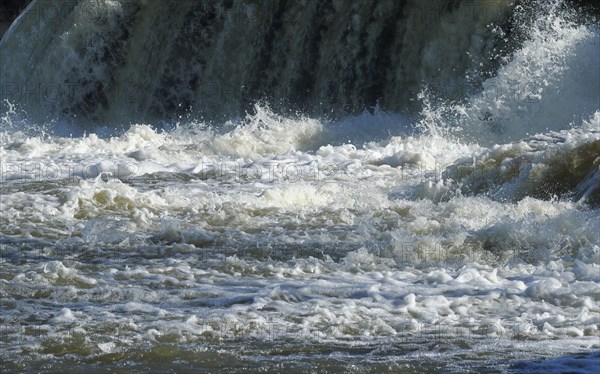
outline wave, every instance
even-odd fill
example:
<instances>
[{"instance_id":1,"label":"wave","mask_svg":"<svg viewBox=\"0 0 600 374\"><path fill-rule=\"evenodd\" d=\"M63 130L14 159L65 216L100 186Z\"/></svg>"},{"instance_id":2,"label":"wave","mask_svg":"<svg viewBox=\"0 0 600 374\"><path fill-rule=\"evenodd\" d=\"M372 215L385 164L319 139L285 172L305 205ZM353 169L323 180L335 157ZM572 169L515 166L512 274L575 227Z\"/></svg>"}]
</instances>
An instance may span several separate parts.
<instances>
[{"instance_id":1,"label":"wave","mask_svg":"<svg viewBox=\"0 0 600 374\"><path fill-rule=\"evenodd\" d=\"M485 193L496 198L507 200L520 200L527 196L545 199L564 197L588 202L596 205L600 204L600 112L596 112L594 118L579 128L557 132L549 132L508 144L495 146L471 157L459 160L444 171L443 177L459 185L462 194L476 194Z\"/></svg>"}]
</instances>

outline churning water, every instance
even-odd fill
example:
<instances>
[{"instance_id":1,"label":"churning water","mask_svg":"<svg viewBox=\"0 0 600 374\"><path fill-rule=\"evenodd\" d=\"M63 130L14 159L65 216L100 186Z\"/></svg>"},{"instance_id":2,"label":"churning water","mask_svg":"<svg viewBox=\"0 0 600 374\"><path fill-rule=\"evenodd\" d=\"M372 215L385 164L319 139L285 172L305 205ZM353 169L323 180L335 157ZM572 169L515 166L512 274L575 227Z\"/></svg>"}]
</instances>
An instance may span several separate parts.
<instances>
[{"instance_id":1,"label":"churning water","mask_svg":"<svg viewBox=\"0 0 600 374\"><path fill-rule=\"evenodd\" d=\"M0 213L0 360L3 371L172 370L286 371L365 372L592 370L600 358L600 29L561 2L458 1L438 9L439 2L232 2L80 0L70 1L34 1L1 40L2 89ZM206 120L213 112L230 120ZM376 108L356 113L349 108Z\"/></svg>"}]
</instances>

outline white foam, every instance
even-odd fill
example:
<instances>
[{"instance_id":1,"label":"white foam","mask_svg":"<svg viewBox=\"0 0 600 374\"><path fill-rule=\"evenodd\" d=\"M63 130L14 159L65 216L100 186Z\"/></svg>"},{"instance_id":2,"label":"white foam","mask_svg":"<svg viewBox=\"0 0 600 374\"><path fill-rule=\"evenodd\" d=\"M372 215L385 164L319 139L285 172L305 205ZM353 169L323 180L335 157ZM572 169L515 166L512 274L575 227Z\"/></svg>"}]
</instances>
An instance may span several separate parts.
<instances>
[{"instance_id":1,"label":"white foam","mask_svg":"<svg viewBox=\"0 0 600 374\"><path fill-rule=\"evenodd\" d=\"M70 338L76 327L90 350L107 354L155 343L202 345L206 343L285 339L286 343L352 345L428 341L443 334L436 342L459 355L465 352L451 342L462 339L473 354L493 354L500 347L508 358L513 352L559 354L598 349L599 304L600 214L598 208L568 194L543 199L524 187L544 165L550 167L569 157L581 161L576 152L599 140L600 111L587 118L587 106L576 113L586 118L569 129L563 118L556 118L557 131L521 140L523 122L503 122L513 142L499 134L468 145L458 134L410 129L404 117L384 113L366 114L331 123L305 117L287 118L259 106L254 114L214 129L196 121L165 132L141 123L118 135L104 137L92 134L76 138L6 129L0 145L2 194L0 242L3 249L0 294L8 300L5 320L20 331L8 335L24 339L14 346L42 353L40 339L21 333L21 320L28 318L57 340ZM485 88L488 93L494 83L508 84L511 71L519 79L533 67L550 76L543 92L541 112L566 97L554 91L554 99L545 102L547 90L564 89L570 93L583 83L560 66L573 66L577 58L595 56L589 45L598 39L592 28L559 23L550 33L558 42L534 35ZM465 174L451 179L451 170L475 172L482 169L492 173L472 184ZM593 175L575 186L591 197L596 179ZM533 115L533 130L556 114L551 110ZM523 173L514 175L507 169L515 158L524 161ZM514 115L515 108L500 102L495 113ZM536 59L528 69L525 60Z\"/></svg>"}]
</instances>

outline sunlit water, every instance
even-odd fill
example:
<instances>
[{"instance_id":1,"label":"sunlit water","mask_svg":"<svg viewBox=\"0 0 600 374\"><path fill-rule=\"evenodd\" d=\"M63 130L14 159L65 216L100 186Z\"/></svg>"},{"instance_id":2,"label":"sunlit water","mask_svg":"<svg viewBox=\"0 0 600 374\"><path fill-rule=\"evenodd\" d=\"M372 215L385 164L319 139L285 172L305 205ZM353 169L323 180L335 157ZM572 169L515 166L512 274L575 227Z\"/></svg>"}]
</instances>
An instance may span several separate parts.
<instances>
[{"instance_id":1,"label":"sunlit water","mask_svg":"<svg viewBox=\"0 0 600 374\"><path fill-rule=\"evenodd\" d=\"M325 372L511 371L589 370L598 364L600 314L600 132L599 31L595 27L574 25L557 17L533 26L529 39L479 92L460 105L429 103L418 118L377 111L336 121L279 115L257 104L254 114L213 127L190 119L161 130L142 123L112 137L101 129L70 138L73 129L62 123L32 124L15 107L2 118L1 160L0 359L5 370L77 371L104 368L146 370L228 370L306 371L318 365Z\"/></svg>"}]
</instances>

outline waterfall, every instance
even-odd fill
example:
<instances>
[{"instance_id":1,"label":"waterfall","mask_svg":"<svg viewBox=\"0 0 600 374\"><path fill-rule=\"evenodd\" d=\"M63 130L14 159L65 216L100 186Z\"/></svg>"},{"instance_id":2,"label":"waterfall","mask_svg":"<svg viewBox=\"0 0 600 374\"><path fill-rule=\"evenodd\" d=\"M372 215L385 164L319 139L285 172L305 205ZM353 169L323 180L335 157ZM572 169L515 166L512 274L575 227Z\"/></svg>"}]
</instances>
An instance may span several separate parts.
<instances>
[{"instance_id":1,"label":"waterfall","mask_svg":"<svg viewBox=\"0 0 600 374\"><path fill-rule=\"evenodd\" d=\"M357 2L334 0L263 1L259 0L204 1L180 0L175 3L157 0L35 0L21 15L3 37L0 45L1 59L2 101L23 106L31 117L43 120L62 118L79 123L115 123L169 118L186 114L206 118L243 114L259 100L278 110L299 111L312 115L337 115L357 112L377 106L392 111L415 109L414 97L425 85L445 96L454 97L470 89L473 82L465 81L465 74L474 69L481 69L480 63L493 64L503 39L497 29L510 27L511 2L503 0L464 1L368 0Z\"/></svg>"}]
</instances>

